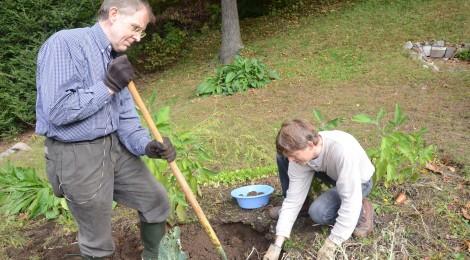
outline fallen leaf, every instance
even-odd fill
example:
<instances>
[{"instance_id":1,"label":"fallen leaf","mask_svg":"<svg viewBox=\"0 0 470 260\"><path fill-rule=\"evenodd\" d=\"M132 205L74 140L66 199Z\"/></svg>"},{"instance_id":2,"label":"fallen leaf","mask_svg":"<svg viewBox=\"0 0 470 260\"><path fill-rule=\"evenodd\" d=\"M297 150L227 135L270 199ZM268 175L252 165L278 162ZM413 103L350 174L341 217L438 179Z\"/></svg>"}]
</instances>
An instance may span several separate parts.
<instances>
[{"instance_id":1,"label":"fallen leaf","mask_svg":"<svg viewBox=\"0 0 470 260\"><path fill-rule=\"evenodd\" d=\"M467 202L465 207L468 209L470 209L470 201Z\"/></svg>"},{"instance_id":2,"label":"fallen leaf","mask_svg":"<svg viewBox=\"0 0 470 260\"><path fill-rule=\"evenodd\" d=\"M19 219L22 220L24 220L28 218L28 214L26 213L20 213L19 215Z\"/></svg>"},{"instance_id":3,"label":"fallen leaf","mask_svg":"<svg viewBox=\"0 0 470 260\"><path fill-rule=\"evenodd\" d=\"M431 171L435 172L439 172L438 169L438 167L435 161L431 163L426 163L426 164L425 168Z\"/></svg>"},{"instance_id":4,"label":"fallen leaf","mask_svg":"<svg viewBox=\"0 0 470 260\"><path fill-rule=\"evenodd\" d=\"M470 253L470 240L465 240L464 243L467 247L467 251L469 251Z\"/></svg>"},{"instance_id":5,"label":"fallen leaf","mask_svg":"<svg viewBox=\"0 0 470 260\"><path fill-rule=\"evenodd\" d=\"M467 210L462 208L462 213L465 219L466 218L468 220L470 220L470 216L467 211Z\"/></svg>"},{"instance_id":6,"label":"fallen leaf","mask_svg":"<svg viewBox=\"0 0 470 260\"><path fill-rule=\"evenodd\" d=\"M451 176L449 176L443 173L444 172L438 172L442 175L442 179L445 181L447 181L451 179Z\"/></svg>"},{"instance_id":7,"label":"fallen leaf","mask_svg":"<svg viewBox=\"0 0 470 260\"><path fill-rule=\"evenodd\" d=\"M399 193L395 200L395 203L398 204L403 204L406 200L407 199L405 194L403 193Z\"/></svg>"}]
</instances>

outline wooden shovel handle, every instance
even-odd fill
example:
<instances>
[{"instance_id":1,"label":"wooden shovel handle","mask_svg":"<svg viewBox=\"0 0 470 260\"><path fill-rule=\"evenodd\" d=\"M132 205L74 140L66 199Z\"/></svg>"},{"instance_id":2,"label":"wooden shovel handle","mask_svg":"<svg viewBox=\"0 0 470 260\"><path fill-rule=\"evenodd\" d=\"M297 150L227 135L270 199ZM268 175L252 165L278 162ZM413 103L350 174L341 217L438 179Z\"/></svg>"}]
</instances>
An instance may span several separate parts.
<instances>
[{"instance_id":1,"label":"wooden shovel handle","mask_svg":"<svg viewBox=\"0 0 470 260\"><path fill-rule=\"evenodd\" d=\"M223 260L227 259L225 252L222 247L219 240L207 219L195 197L186 181L183 176L180 170L175 161L169 163L171 169L175 176L187 199L194 210L199 220L219 254ZM132 80L128 86L128 87L135 102L142 114L150 129L152 135L158 142L163 142L162 137L157 128L138 92Z\"/></svg>"}]
</instances>

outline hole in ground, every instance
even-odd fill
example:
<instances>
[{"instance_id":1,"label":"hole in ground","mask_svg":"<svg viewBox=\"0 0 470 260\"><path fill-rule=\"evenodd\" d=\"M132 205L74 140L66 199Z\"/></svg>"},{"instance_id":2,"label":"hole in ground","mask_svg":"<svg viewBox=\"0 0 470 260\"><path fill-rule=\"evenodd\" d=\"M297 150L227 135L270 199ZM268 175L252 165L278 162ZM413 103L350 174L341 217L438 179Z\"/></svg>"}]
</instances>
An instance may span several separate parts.
<instances>
[{"instance_id":1,"label":"hole in ground","mask_svg":"<svg viewBox=\"0 0 470 260\"><path fill-rule=\"evenodd\" d=\"M228 224L221 224L211 225L219 240L226 254L228 259L240 260L251 259L261 259L264 254L267 250L271 241L266 238L265 235L254 230L248 225L240 223L230 223ZM220 257L200 223L179 226L181 230L181 242L182 248L188 255L190 259L220 259Z\"/></svg>"}]
</instances>

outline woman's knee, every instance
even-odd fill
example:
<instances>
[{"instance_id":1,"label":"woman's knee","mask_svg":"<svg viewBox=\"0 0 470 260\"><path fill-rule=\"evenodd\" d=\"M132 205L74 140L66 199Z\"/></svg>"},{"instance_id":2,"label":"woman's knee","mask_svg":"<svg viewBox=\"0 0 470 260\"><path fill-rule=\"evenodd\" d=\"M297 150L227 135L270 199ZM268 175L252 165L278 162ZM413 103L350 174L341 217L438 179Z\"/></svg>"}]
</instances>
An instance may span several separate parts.
<instances>
[{"instance_id":1,"label":"woman's knee","mask_svg":"<svg viewBox=\"0 0 470 260\"><path fill-rule=\"evenodd\" d=\"M311 219L316 223L322 225L333 225L337 216L338 208L337 206L332 204L316 203L314 201L310 207L308 213Z\"/></svg>"},{"instance_id":2,"label":"woman's knee","mask_svg":"<svg viewBox=\"0 0 470 260\"><path fill-rule=\"evenodd\" d=\"M308 213L310 217L315 223L323 225L327 223L325 223L325 215L324 217L325 210L323 206L313 203L309 208Z\"/></svg>"}]
</instances>

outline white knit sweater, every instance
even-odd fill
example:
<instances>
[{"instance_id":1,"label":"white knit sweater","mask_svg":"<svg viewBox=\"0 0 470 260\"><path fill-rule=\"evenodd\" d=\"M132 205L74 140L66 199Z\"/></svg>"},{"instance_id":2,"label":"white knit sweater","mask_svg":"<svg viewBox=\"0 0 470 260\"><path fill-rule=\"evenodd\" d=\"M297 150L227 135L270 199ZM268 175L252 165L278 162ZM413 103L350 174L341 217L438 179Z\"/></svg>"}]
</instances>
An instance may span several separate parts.
<instances>
[{"instance_id":1,"label":"white knit sweater","mask_svg":"<svg viewBox=\"0 0 470 260\"><path fill-rule=\"evenodd\" d=\"M334 131L323 131L319 133L323 141L323 146L319 156L304 166L298 164L294 162L289 163L288 173L290 181L285 200L284 200L276 228L276 235L289 237L294 223L308 193L315 172L325 172L331 178L336 181L336 185L341 199L341 204L336 221L329 237L334 242L338 245L349 238L354 230L360 215L362 204L362 189L361 184L369 181L375 170L365 151L355 138L351 134L336 130Z\"/></svg>"}]
</instances>

